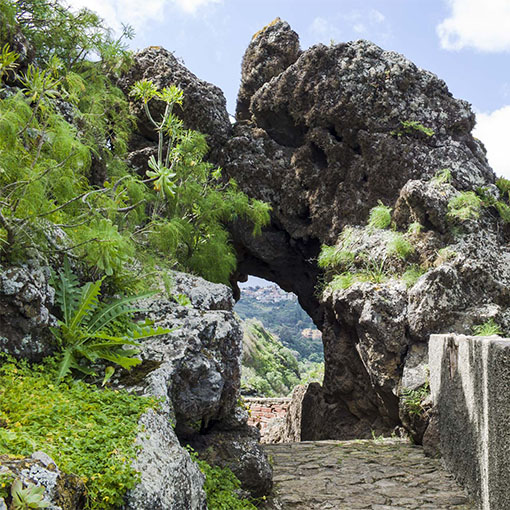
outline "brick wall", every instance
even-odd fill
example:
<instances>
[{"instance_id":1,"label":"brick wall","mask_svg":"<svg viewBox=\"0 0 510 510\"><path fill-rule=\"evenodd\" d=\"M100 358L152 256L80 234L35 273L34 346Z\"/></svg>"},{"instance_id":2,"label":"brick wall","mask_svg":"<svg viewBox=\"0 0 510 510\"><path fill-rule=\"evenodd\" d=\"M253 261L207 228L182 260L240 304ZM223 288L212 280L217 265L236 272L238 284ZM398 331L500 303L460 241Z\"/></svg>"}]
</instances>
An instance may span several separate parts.
<instances>
[{"instance_id":1,"label":"brick wall","mask_svg":"<svg viewBox=\"0 0 510 510\"><path fill-rule=\"evenodd\" d=\"M245 402L250 410L250 417L247 424L257 427L261 431L261 435L264 436L265 429L269 421L274 418L285 418L289 406L292 398L245 398Z\"/></svg>"}]
</instances>

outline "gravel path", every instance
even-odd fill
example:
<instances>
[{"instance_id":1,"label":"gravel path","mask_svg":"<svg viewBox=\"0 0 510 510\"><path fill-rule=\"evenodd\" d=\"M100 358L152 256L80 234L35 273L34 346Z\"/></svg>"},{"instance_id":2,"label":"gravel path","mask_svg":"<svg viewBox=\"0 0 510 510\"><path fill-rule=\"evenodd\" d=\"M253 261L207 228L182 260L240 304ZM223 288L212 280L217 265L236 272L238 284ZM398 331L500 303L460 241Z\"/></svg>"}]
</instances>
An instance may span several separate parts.
<instances>
[{"instance_id":1,"label":"gravel path","mask_svg":"<svg viewBox=\"0 0 510 510\"><path fill-rule=\"evenodd\" d=\"M452 476L441 467L440 461L426 457L421 448L404 441L386 440L332 441L308 442L264 445L273 465L277 499L274 508L301 510L356 510L360 509L383 510L476 510L475 506L456 483Z\"/></svg>"}]
</instances>

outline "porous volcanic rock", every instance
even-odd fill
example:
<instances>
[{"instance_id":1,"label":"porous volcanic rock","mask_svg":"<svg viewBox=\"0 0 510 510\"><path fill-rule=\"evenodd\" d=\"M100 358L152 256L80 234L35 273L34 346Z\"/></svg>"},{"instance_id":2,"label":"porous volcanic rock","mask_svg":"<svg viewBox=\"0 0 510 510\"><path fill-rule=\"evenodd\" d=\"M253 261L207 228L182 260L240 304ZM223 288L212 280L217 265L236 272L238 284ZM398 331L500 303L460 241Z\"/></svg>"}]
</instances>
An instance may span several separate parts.
<instances>
[{"instance_id":1,"label":"porous volcanic rock","mask_svg":"<svg viewBox=\"0 0 510 510\"><path fill-rule=\"evenodd\" d=\"M153 46L133 54L133 64L127 72L123 75L118 84L128 97L132 87L136 81L144 79L151 80L159 89L172 85L178 86L183 90L184 94L182 107L175 107L173 112L182 119L185 128L200 131L207 136L208 142L211 147L221 146L227 139L230 134L231 126L226 108L226 101L222 92L219 88L198 78L192 73L170 52L160 47ZM152 125L146 116L141 102L136 102L131 98L131 110L136 117L140 134L149 141L157 141L157 135ZM164 111L164 103L160 101L151 101L150 105L152 114L155 120L159 121ZM140 140L134 143L140 148Z\"/></svg>"},{"instance_id":2,"label":"porous volcanic rock","mask_svg":"<svg viewBox=\"0 0 510 510\"><path fill-rule=\"evenodd\" d=\"M398 400L403 367L410 346L427 341L429 334L439 331L465 331L492 316L506 328L508 297L503 289L509 280L505 229L492 208L483 208L478 219L460 222L448 214L449 200L463 191L486 187L492 196L501 197L494 185L495 177L487 162L483 145L471 135L476 119L467 102L453 98L445 83L432 73L418 68L403 56L362 40L330 46L318 45L305 51L277 75L268 70L266 82L251 81L249 93L242 87L238 120L218 162L249 196L270 202L272 209L272 224L256 239L250 235L248 226L237 222L231 229L239 260L237 279L242 280L249 274L269 279L298 295L300 303L323 331L326 376L322 388L312 385L303 396L301 424L314 423L315 435L306 439L369 437L372 430L384 434L400 424ZM348 288L321 289L334 275L316 266L321 244L342 246L341 233L351 227L355 242L347 248L354 253L353 272L365 274L365 281L358 281ZM393 228L413 244L413 251L406 258L390 252L393 232L367 227L369 212L380 201L392 209ZM279 23L257 35L247 50L243 64L243 77L262 76L254 52L279 44L274 32L284 27ZM400 277L413 265L426 274L406 286ZM406 234L409 225L420 222L421 232ZM434 176L446 168L451 178L433 180ZM289 42L280 36L284 56Z\"/></svg>"},{"instance_id":3,"label":"porous volcanic rock","mask_svg":"<svg viewBox=\"0 0 510 510\"><path fill-rule=\"evenodd\" d=\"M272 22L254 35L250 44L244 55L242 65L241 85L238 95L236 114L237 119L251 119L250 104L252 96L258 89L272 78L278 75L295 62L301 53L298 36L290 27L288 23L277 18Z\"/></svg>"},{"instance_id":4,"label":"porous volcanic rock","mask_svg":"<svg viewBox=\"0 0 510 510\"><path fill-rule=\"evenodd\" d=\"M223 285L215 284L185 273L173 272L172 277L174 284L173 292L187 295L190 305L183 306L170 297L161 294L140 302L144 317L154 321L154 325L170 329L170 333L145 340L141 347L142 364L114 379L116 385L130 388L138 393L157 397L162 401L159 410L147 412L141 419L144 430L138 438L141 449L135 464L142 473L142 481L128 496L128 509L137 510L164 508L203 509L203 477L185 449L178 444L206 445L212 462L231 467L240 480L243 488L256 498L268 494L272 485L272 471L265 454L258 443L257 430L246 425L247 415L239 406L240 368L242 333L240 324L232 311L234 302L231 290Z\"/></svg>"},{"instance_id":5,"label":"porous volcanic rock","mask_svg":"<svg viewBox=\"0 0 510 510\"><path fill-rule=\"evenodd\" d=\"M18 266L0 266L0 351L8 353L19 359L26 359L33 362L40 361L45 357L53 353L54 347L49 327L56 326L56 319L51 312L54 300L54 289L49 285L50 273L50 268L41 264L34 259Z\"/></svg>"}]
</instances>

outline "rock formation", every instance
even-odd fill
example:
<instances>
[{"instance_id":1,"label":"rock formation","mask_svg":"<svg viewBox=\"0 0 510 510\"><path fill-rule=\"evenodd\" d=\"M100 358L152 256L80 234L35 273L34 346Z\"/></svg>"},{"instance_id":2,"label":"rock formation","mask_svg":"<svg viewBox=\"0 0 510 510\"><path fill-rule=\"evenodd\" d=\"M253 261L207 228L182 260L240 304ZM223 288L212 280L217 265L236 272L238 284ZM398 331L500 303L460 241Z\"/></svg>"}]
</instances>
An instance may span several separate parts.
<instances>
[{"instance_id":1,"label":"rock formation","mask_svg":"<svg viewBox=\"0 0 510 510\"><path fill-rule=\"evenodd\" d=\"M449 331L468 332L473 326L495 316L502 327L508 327L508 267L507 232L493 207L485 207L465 222L449 216L449 200L464 191L482 188L496 199L504 197L494 185L495 177L486 160L484 146L470 134L476 121L468 103L454 99L443 81L401 56L364 40L330 46L320 44L301 52L296 35L286 22L276 20L254 36L243 59L242 82L237 108L238 120L226 142L214 145L229 132L225 122L205 127L212 147L211 157L249 196L267 201L272 205L272 220L261 236L253 237L249 226L239 222L230 227L240 262L234 279L243 280L248 274L266 278L297 294L301 304L323 332L326 369L323 387L313 386L303 400L310 403L301 422L313 424L312 438L369 436L372 430L385 433L401 423L398 402L405 359L412 345L426 342L431 333ZM357 237L357 248L353 249L358 266L370 263L385 270L385 282L360 281L345 289L321 291L321 282L328 277L316 262L322 244L334 245L348 226ZM189 127L201 129L201 122L191 113L197 109L214 119L227 119L217 109L224 101L221 93L196 79L195 84L203 90L193 106L184 104L182 114ZM423 230L412 238L413 253L408 262L387 254L386 247L395 232L405 233L411 224L419 222ZM380 201L392 209L393 232L367 228L368 212ZM134 56L138 77L153 73L152 61L171 58L167 52L152 49ZM177 82L184 71L173 62L154 76L159 86ZM421 266L426 273L409 289L400 278L410 263ZM443 182L432 178L446 168L449 178Z\"/></svg>"}]
</instances>

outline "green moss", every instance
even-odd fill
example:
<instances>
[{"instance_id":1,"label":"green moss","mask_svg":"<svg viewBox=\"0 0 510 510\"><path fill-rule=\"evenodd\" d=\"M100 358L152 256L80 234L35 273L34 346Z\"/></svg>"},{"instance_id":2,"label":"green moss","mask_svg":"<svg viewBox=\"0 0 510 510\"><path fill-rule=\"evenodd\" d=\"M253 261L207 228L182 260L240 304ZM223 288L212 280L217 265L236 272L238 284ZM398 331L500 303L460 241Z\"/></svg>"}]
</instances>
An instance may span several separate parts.
<instances>
[{"instance_id":1,"label":"green moss","mask_svg":"<svg viewBox=\"0 0 510 510\"><path fill-rule=\"evenodd\" d=\"M421 134L430 137L435 134L434 130L425 126L417 121L401 121L399 128L391 132L391 134L400 137L406 135Z\"/></svg>"},{"instance_id":2,"label":"green moss","mask_svg":"<svg viewBox=\"0 0 510 510\"><path fill-rule=\"evenodd\" d=\"M108 510L122 506L125 493L137 483L138 475L131 466L131 461L136 455L135 439L138 432L138 419L145 410L156 405L155 400L136 396L123 391L101 390L91 385L70 380L56 385L56 363L49 361L43 365L33 365L4 359L0 371L0 421L6 425L0 428L0 454L10 454L27 456L40 449L54 458L62 472L79 475L86 484L88 496L87 508L91 510Z\"/></svg>"}]
</instances>

